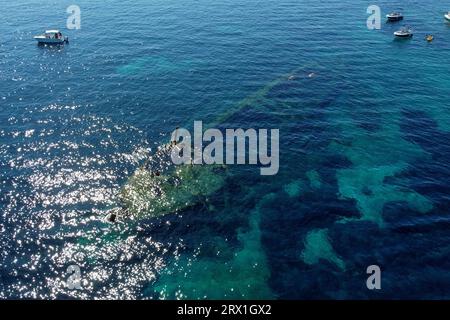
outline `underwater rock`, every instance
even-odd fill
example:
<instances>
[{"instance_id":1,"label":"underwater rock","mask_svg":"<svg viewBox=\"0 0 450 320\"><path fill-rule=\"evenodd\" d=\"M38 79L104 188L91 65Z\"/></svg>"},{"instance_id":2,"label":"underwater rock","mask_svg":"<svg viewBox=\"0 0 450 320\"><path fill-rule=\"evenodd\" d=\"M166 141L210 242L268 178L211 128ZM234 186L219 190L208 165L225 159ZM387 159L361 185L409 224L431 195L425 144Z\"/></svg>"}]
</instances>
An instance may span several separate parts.
<instances>
[{"instance_id":1,"label":"underwater rock","mask_svg":"<svg viewBox=\"0 0 450 320\"><path fill-rule=\"evenodd\" d=\"M183 255L176 260L174 264L164 270L155 284L150 285L149 289L160 299L191 299L199 296L208 299L275 299L268 282L270 278L270 270L267 262L267 258L261 243L261 231L260 227L261 213L264 206L276 199L272 192L264 196L250 213L248 228L238 230L237 237L241 245L236 248L223 239L218 238L212 239L214 246L221 252L221 256L205 257L193 257L189 255Z\"/></svg>"},{"instance_id":2,"label":"underwater rock","mask_svg":"<svg viewBox=\"0 0 450 320\"><path fill-rule=\"evenodd\" d=\"M383 219L382 215L385 204L398 201L407 203L411 208L423 213L430 211L432 208L432 204L428 199L414 191L394 185L387 184L383 181L387 178L403 171L402 167L395 164L393 166L365 167L340 170L337 175L340 193L342 198L348 198L355 199L358 207L362 214L362 220L372 221L382 226L383 224Z\"/></svg>"},{"instance_id":3,"label":"underwater rock","mask_svg":"<svg viewBox=\"0 0 450 320\"><path fill-rule=\"evenodd\" d=\"M291 197L296 197L300 195L304 184L302 180L298 179L293 181L288 184L283 186L283 190Z\"/></svg>"},{"instance_id":4,"label":"underwater rock","mask_svg":"<svg viewBox=\"0 0 450 320\"><path fill-rule=\"evenodd\" d=\"M346 267L344 261L335 253L333 248L328 237L328 229L316 229L311 231L306 235L305 242L305 248L301 254L301 257L305 263L310 265L319 263L321 259L326 260L332 263L338 267L341 271L345 271Z\"/></svg>"},{"instance_id":5,"label":"underwater rock","mask_svg":"<svg viewBox=\"0 0 450 320\"><path fill-rule=\"evenodd\" d=\"M321 179L319 173L315 170L311 170L305 173L310 182L310 184L311 188L315 189L319 189L320 188L322 184Z\"/></svg>"},{"instance_id":6,"label":"underwater rock","mask_svg":"<svg viewBox=\"0 0 450 320\"><path fill-rule=\"evenodd\" d=\"M336 176L341 199L354 199L361 214L361 220L376 222L381 228L384 224L383 217L383 210L385 205L392 202L405 202L413 209L423 213L430 211L433 207L432 202L415 191L404 186L396 185L389 182L388 178L396 177L407 172L415 161L422 161L430 157L420 147L404 139L397 124L383 124L377 132L365 132L347 120L340 123L345 123L345 130L352 138L351 143L345 144L340 144L335 141L329 145L330 150L337 154L342 154L352 163L351 167L337 170ZM340 222L347 222L346 218Z\"/></svg>"}]
</instances>

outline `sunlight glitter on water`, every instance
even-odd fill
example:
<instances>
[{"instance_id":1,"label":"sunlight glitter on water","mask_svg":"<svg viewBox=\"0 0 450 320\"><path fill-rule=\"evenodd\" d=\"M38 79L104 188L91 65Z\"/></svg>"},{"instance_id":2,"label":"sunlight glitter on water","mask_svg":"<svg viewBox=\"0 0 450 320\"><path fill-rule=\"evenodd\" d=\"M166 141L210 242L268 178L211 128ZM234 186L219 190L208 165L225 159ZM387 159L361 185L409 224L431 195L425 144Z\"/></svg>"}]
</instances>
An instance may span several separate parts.
<instances>
[{"instance_id":1,"label":"sunlight glitter on water","mask_svg":"<svg viewBox=\"0 0 450 320\"><path fill-rule=\"evenodd\" d=\"M64 117L59 112L75 112L81 107L52 105L40 109L36 108L26 113L24 118L10 118L10 123L32 125L34 129L17 130L1 135L10 140L0 146L0 154L4 155L2 165L10 169L0 174L2 185L8 185L9 192L2 192L3 221L16 227L12 231L2 223L0 227L0 234L5 243L1 260L17 267L9 274L14 278L25 272L26 278L33 277L30 272L40 272L47 275L46 280L30 278L31 287L20 282L13 283L2 289L2 295L12 291L24 298L60 297L66 295L79 298L91 296L94 289L93 283L98 283L110 277L116 278L120 285L113 289L95 287L99 298L135 298L134 288L139 283L149 281L155 277L155 270L162 267L162 257L151 253L152 249L159 253L162 244L150 240L144 244L137 242L129 229L134 227L124 225L114 232L109 224L103 222L108 208L116 204L115 197L120 188L120 179L136 166L147 154L146 141L142 131L127 125L117 124L106 118L85 115ZM73 263L85 267L83 278L84 292L70 292L63 286L67 276L65 268ZM126 263L144 252L148 252L148 257L136 264ZM122 147L125 142L138 141L130 145L126 153ZM94 262L98 261L116 263L109 267ZM108 242L109 233L113 238L120 237L119 241ZM7 240L4 235L6 231L11 233ZM84 238L90 239L85 243L79 241ZM130 231L130 235L122 234ZM142 140L136 140L140 135Z\"/></svg>"}]
</instances>

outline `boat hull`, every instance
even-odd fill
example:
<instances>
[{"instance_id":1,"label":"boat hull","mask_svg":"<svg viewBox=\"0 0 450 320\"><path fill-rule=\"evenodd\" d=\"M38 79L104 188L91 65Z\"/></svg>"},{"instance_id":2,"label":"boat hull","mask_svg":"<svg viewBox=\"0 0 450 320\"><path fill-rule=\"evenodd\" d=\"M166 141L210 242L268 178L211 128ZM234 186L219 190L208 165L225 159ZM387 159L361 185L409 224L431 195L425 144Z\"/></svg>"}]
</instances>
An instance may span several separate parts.
<instances>
[{"instance_id":1,"label":"boat hull","mask_svg":"<svg viewBox=\"0 0 450 320\"><path fill-rule=\"evenodd\" d=\"M55 45L59 44L63 44L67 42L67 39L55 39L40 37L34 37L34 38L38 43L39 44Z\"/></svg>"},{"instance_id":2,"label":"boat hull","mask_svg":"<svg viewBox=\"0 0 450 320\"><path fill-rule=\"evenodd\" d=\"M393 17L387 16L388 21L390 22L394 22L403 20L403 16Z\"/></svg>"},{"instance_id":3,"label":"boat hull","mask_svg":"<svg viewBox=\"0 0 450 320\"><path fill-rule=\"evenodd\" d=\"M414 35L410 34L400 34L394 33L395 36L401 38L410 38Z\"/></svg>"}]
</instances>

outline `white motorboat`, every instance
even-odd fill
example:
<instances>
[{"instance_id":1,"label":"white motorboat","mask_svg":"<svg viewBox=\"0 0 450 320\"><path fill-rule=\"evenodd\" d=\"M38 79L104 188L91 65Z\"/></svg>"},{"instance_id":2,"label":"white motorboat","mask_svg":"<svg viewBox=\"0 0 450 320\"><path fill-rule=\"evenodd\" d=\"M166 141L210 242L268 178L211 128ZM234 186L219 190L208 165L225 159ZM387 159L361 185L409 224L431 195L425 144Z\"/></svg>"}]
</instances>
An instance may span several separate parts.
<instances>
[{"instance_id":1,"label":"white motorboat","mask_svg":"<svg viewBox=\"0 0 450 320\"><path fill-rule=\"evenodd\" d=\"M404 38L409 38L413 36L413 33L411 28L407 27L404 27L399 30L395 32L394 31L394 35L397 37Z\"/></svg>"},{"instance_id":2,"label":"white motorboat","mask_svg":"<svg viewBox=\"0 0 450 320\"><path fill-rule=\"evenodd\" d=\"M34 38L40 44L54 45L57 44L63 44L68 42L68 37L64 37L62 33L58 30L49 30L45 31L45 33L34 37Z\"/></svg>"},{"instance_id":3,"label":"white motorboat","mask_svg":"<svg viewBox=\"0 0 450 320\"><path fill-rule=\"evenodd\" d=\"M450 21L450 10L448 13L444 15L445 19L449 21Z\"/></svg>"},{"instance_id":4,"label":"white motorboat","mask_svg":"<svg viewBox=\"0 0 450 320\"><path fill-rule=\"evenodd\" d=\"M393 12L386 15L386 16L389 22L390 20L391 22L403 20L403 17L402 13L398 12Z\"/></svg>"}]
</instances>

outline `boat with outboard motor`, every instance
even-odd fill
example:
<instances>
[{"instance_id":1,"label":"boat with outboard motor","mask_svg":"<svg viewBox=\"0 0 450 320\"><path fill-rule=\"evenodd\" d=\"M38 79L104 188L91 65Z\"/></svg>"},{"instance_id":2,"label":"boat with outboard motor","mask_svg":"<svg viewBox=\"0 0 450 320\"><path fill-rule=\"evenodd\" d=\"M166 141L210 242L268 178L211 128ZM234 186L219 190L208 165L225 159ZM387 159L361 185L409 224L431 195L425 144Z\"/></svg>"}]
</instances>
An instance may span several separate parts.
<instances>
[{"instance_id":1,"label":"boat with outboard motor","mask_svg":"<svg viewBox=\"0 0 450 320\"><path fill-rule=\"evenodd\" d=\"M409 38L413 36L413 33L411 28L409 27L404 27L399 30L395 32L394 31L394 35L397 37L404 38Z\"/></svg>"},{"instance_id":2,"label":"boat with outboard motor","mask_svg":"<svg viewBox=\"0 0 450 320\"><path fill-rule=\"evenodd\" d=\"M68 37L63 36L63 34L58 30L46 30L43 34L35 36L34 37L35 40L40 44L52 45L68 43Z\"/></svg>"}]
</instances>

